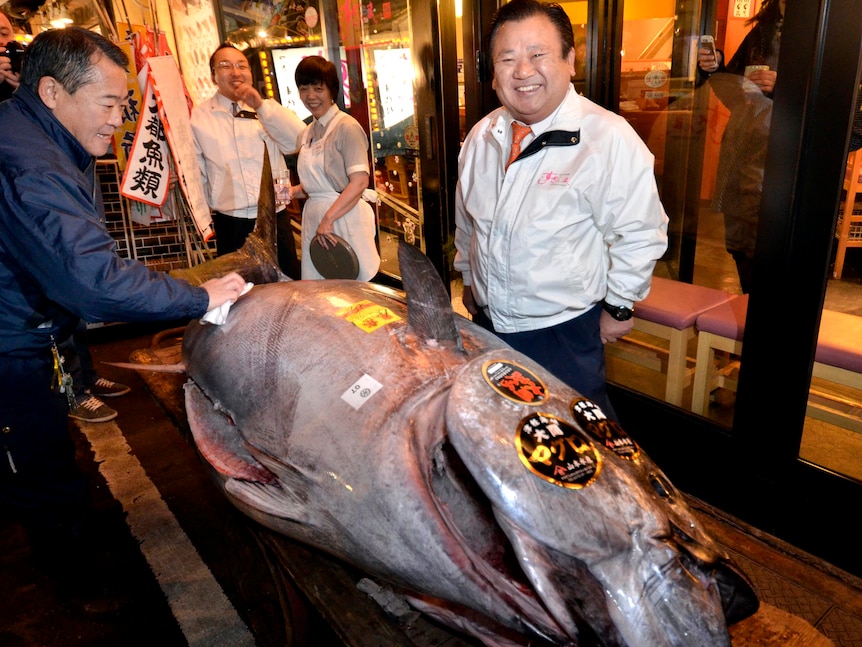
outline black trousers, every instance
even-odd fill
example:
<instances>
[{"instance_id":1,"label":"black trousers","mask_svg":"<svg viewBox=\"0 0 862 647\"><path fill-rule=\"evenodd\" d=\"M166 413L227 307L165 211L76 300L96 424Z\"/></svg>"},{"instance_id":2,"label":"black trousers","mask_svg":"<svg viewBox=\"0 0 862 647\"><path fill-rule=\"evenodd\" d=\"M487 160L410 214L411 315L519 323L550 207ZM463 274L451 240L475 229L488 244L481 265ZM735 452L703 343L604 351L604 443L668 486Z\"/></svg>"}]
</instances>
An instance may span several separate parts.
<instances>
[{"instance_id":1,"label":"black trousers","mask_svg":"<svg viewBox=\"0 0 862 647\"><path fill-rule=\"evenodd\" d=\"M65 367L73 380L73 388L75 395L79 397L84 395L85 391L92 386L98 377L93 365L92 357L88 345L88 331L86 321L80 320L73 333L67 340L58 345L61 354L65 361Z\"/></svg>"},{"instance_id":2,"label":"black trousers","mask_svg":"<svg viewBox=\"0 0 862 647\"><path fill-rule=\"evenodd\" d=\"M252 218L240 218L231 216L218 212L213 212L212 216L214 229L216 237L217 256L221 256L239 250L244 243L247 237L254 229L256 219Z\"/></svg>"},{"instance_id":3,"label":"black trousers","mask_svg":"<svg viewBox=\"0 0 862 647\"><path fill-rule=\"evenodd\" d=\"M89 483L75 461L75 445L69 433L66 398L52 391L53 359L47 348L43 356L23 358L0 356L3 369L0 373L0 503L13 509L30 528L50 529L63 524L73 523L84 514L89 504Z\"/></svg>"}]
</instances>

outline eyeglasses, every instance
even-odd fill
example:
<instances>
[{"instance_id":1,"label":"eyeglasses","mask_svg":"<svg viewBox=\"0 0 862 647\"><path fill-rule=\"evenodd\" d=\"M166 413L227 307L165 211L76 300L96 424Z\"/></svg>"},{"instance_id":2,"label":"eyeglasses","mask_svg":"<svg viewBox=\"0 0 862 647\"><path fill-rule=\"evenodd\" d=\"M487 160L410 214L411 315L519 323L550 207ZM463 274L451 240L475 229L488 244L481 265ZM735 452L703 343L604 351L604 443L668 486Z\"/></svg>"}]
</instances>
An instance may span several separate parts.
<instances>
[{"instance_id":1,"label":"eyeglasses","mask_svg":"<svg viewBox=\"0 0 862 647\"><path fill-rule=\"evenodd\" d=\"M221 61L215 65L216 69L221 70L230 70L231 68L236 69L240 71L246 71L250 70L250 66L245 62L237 62Z\"/></svg>"}]
</instances>

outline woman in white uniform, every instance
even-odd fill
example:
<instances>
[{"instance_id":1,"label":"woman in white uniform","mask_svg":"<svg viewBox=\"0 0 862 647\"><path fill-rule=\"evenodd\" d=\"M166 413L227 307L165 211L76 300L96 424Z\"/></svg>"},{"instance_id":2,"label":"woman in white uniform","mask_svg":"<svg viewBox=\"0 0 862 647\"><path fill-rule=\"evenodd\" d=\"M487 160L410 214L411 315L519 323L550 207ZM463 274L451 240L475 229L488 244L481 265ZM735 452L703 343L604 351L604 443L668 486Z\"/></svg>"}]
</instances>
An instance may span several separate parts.
<instances>
[{"instance_id":1,"label":"woman in white uniform","mask_svg":"<svg viewBox=\"0 0 862 647\"><path fill-rule=\"evenodd\" d=\"M307 197L302 216L301 259L301 276L303 280L325 278L314 268L309 249L314 238L327 250L336 243L333 233L347 241L357 255L359 267L358 280L368 281L378 272L380 257L375 243L376 223L374 210L363 197L373 199L374 192L369 189L368 137L360 124L351 116L341 111L335 101L340 87L335 65L321 57L311 56L303 59L296 68L295 79L301 101L315 118L300 136L297 168L300 184L290 187L290 199Z\"/></svg>"}]
</instances>

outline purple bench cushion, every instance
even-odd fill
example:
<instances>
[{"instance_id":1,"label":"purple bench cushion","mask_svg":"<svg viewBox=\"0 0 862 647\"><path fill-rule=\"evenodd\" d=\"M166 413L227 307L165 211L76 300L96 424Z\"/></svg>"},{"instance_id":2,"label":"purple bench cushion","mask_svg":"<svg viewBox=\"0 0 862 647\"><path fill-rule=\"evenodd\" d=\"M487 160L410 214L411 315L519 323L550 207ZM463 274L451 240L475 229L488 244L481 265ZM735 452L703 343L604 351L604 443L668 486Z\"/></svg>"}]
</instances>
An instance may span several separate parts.
<instances>
[{"instance_id":1,"label":"purple bench cushion","mask_svg":"<svg viewBox=\"0 0 862 647\"><path fill-rule=\"evenodd\" d=\"M635 305L635 316L644 320L668 326L680 330L693 326L701 313L728 300L732 295L721 290L658 277L653 277L649 294L644 300Z\"/></svg>"},{"instance_id":2,"label":"purple bench cushion","mask_svg":"<svg viewBox=\"0 0 862 647\"><path fill-rule=\"evenodd\" d=\"M698 316L696 325L699 331L713 333L723 337L742 340L748 303L748 295L732 295L730 299L723 303L702 313Z\"/></svg>"},{"instance_id":3,"label":"purple bench cushion","mask_svg":"<svg viewBox=\"0 0 862 647\"><path fill-rule=\"evenodd\" d=\"M856 372L862 373L862 317L823 309L815 357L817 362ZM742 340L748 303L748 295L734 297L727 302L709 310L700 315L697 320L698 331L703 331L738 340Z\"/></svg>"},{"instance_id":4,"label":"purple bench cushion","mask_svg":"<svg viewBox=\"0 0 862 647\"><path fill-rule=\"evenodd\" d=\"M824 310L822 314L815 360L822 363L856 372L862 373L862 317L828 310Z\"/></svg>"}]
</instances>

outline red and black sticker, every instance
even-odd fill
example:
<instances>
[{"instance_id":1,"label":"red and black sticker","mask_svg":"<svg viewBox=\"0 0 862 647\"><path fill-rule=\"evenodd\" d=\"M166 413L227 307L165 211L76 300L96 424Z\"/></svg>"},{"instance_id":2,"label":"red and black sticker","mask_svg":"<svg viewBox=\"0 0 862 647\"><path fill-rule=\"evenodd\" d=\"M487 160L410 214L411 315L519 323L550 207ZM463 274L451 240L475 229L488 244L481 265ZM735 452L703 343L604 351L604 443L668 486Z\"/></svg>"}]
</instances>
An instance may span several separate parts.
<instances>
[{"instance_id":1,"label":"red and black sticker","mask_svg":"<svg viewBox=\"0 0 862 647\"><path fill-rule=\"evenodd\" d=\"M539 378L525 368L515 363L503 360L491 360L484 364L482 370L486 381L496 392L508 399L521 403L532 405L539 405L547 399L547 392L546 387Z\"/></svg>"},{"instance_id":2,"label":"red and black sticker","mask_svg":"<svg viewBox=\"0 0 862 647\"><path fill-rule=\"evenodd\" d=\"M582 398L573 401L571 407L573 416L576 421L594 440L619 456L627 460L635 460L639 454L639 448L632 438L628 436L619 424L609 419L595 402Z\"/></svg>"},{"instance_id":3,"label":"red and black sticker","mask_svg":"<svg viewBox=\"0 0 862 647\"><path fill-rule=\"evenodd\" d=\"M551 483L565 488L578 489L588 486L597 478L601 470L601 456L591 442L580 430L553 415L536 412L523 419L515 440L520 459L533 474Z\"/></svg>"}]
</instances>

